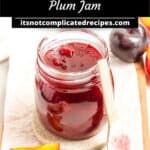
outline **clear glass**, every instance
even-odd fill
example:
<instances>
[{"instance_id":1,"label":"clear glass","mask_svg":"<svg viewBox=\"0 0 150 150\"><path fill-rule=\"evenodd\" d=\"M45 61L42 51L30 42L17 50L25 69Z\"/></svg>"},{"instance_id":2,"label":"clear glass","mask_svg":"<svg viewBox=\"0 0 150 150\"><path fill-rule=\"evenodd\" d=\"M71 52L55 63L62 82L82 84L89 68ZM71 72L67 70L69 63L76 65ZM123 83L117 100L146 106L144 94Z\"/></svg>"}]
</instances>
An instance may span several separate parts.
<instances>
[{"instance_id":1,"label":"clear glass","mask_svg":"<svg viewBox=\"0 0 150 150\"><path fill-rule=\"evenodd\" d=\"M106 123L107 117L105 111L103 95L100 82L99 74L97 70L97 61L100 59L108 59L108 51L106 45L102 39L94 33L89 30L66 30L59 32L53 37L45 37L40 43L38 47L35 83L36 81L36 107L39 118L42 123L45 127L49 131L65 138L78 140L88 138L95 135L101 131L102 126Z\"/></svg>"}]
</instances>

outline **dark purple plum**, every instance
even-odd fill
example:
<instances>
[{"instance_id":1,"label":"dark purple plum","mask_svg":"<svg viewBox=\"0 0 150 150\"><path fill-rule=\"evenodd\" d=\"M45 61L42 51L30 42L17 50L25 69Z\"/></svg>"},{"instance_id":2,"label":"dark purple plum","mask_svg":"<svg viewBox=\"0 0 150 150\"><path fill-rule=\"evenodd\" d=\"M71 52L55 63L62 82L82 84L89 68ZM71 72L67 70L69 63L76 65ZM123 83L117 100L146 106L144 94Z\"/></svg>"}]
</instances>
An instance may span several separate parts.
<instances>
[{"instance_id":1,"label":"dark purple plum","mask_svg":"<svg viewBox=\"0 0 150 150\"><path fill-rule=\"evenodd\" d=\"M113 29L110 35L110 47L112 52L118 57L123 60L127 62L134 62L139 60L139 59L143 54L145 52L147 40L147 36L145 28L141 25L140 24L138 28L134 28L130 29L131 28L125 29L126 28L117 29Z\"/></svg>"}]
</instances>

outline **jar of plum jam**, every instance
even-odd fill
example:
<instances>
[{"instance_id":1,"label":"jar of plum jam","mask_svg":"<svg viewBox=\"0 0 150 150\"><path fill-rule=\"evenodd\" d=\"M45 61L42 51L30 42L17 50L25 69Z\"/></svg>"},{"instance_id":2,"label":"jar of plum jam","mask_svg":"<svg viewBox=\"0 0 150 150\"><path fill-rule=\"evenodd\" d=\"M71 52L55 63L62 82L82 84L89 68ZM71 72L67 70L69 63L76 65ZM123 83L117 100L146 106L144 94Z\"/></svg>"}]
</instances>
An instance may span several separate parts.
<instances>
[{"instance_id":1,"label":"jar of plum jam","mask_svg":"<svg viewBox=\"0 0 150 150\"><path fill-rule=\"evenodd\" d=\"M97 61L101 59L107 59L108 55L107 47L103 41L94 33L88 30L84 31L80 30L66 30L57 33L54 38L47 37L43 38L38 47L37 59L36 68L36 103L37 113L41 122L45 127L49 131L65 138L72 139L81 139L88 138L95 135L99 132L106 121L106 117L104 103L103 94L101 88L101 82L99 76L97 65Z\"/></svg>"}]
</instances>

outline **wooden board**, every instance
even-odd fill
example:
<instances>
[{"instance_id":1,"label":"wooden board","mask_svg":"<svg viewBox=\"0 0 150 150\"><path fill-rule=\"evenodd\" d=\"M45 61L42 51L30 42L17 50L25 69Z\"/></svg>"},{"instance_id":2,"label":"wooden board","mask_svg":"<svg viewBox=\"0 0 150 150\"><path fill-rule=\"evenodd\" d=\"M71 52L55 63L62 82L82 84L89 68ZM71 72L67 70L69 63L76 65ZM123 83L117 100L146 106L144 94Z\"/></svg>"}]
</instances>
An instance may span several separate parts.
<instances>
[{"instance_id":1,"label":"wooden board","mask_svg":"<svg viewBox=\"0 0 150 150\"><path fill-rule=\"evenodd\" d=\"M136 70L137 74L139 89L139 93L141 106L141 112L142 124L143 140L144 150L150 150L150 137L149 133L148 118L148 107L147 100L146 89L147 85L144 69L143 63L142 62L140 63L135 63Z\"/></svg>"}]
</instances>

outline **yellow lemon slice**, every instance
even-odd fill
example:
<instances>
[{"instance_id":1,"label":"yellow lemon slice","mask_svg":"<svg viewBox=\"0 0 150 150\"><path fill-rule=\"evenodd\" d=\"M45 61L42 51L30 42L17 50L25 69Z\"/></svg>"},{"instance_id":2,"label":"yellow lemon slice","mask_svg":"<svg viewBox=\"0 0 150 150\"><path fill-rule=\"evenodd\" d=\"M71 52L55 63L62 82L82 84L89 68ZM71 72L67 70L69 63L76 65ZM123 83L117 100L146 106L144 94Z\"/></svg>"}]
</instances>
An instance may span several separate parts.
<instances>
[{"instance_id":1,"label":"yellow lemon slice","mask_svg":"<svg viewBox=\"0 0 150 150\"><path fill-rule=\"evenodd\" d=\"M24 148L22 147L18 148L20 147L16 148L12 148L9 150L59 150L59 146L60 148L59 144L47 144L45 145L33 147L24 147Z\"/></svg>"},{"instance_id":2,"label":"yellow lemon slice","mask_svg":"<svg viewBox=\"0 0 150 150\"><path fill-rule=\"evenodd\" d=\"M140 17L140 20L145 26L150 27L150 17Z\"/></svg>"}]
</instances>

